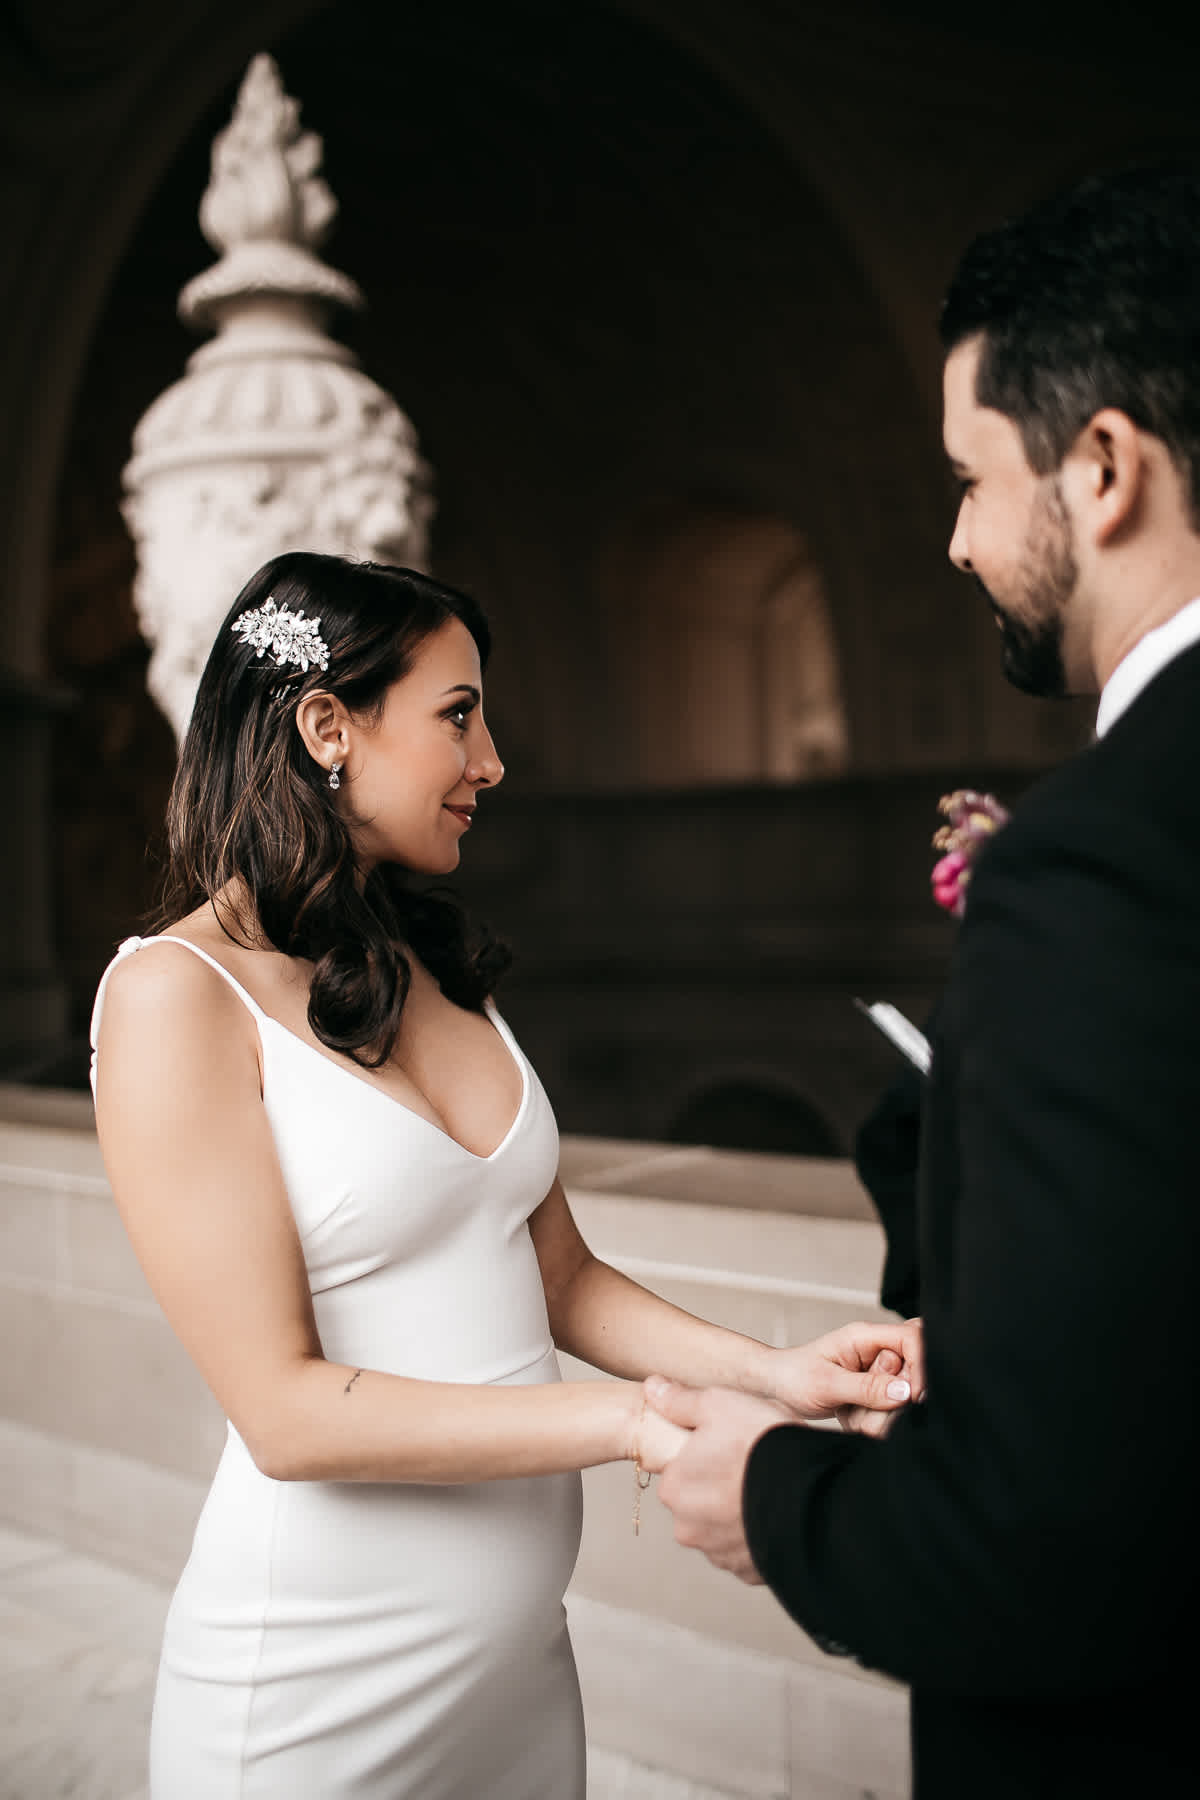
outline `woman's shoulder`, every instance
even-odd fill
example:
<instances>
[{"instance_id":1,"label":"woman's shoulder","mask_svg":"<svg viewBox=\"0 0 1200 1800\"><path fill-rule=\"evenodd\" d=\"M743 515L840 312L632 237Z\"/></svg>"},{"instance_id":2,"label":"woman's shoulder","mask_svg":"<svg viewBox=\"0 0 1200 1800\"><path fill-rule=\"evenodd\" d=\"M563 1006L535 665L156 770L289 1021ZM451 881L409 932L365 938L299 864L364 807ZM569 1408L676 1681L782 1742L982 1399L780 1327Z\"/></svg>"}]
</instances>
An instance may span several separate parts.
<instances>
[{"instance_id":1,"label":"woman's shoulder","mask_svg":"<svg viewBox=\"0 0 1200 1800\"><path fill-rule=\"evenodd\" d=\"M124 1028L149 1032L151 1042L170 1037L228 1031L229 1022L247 1011L212 951L193 920L185 920L156 936L126 940L105 973L98 998L97 1037L103 1024L108 1040Z\"/></svg>"},{"instance_id":2,"label":"woman's shoulder","mask_svg":"<svg viewBox=\"0 0 1200 1800\"><path fill-rule=\"evenodd\" d=\"M127 941L106 974L97 996L91 1031L93 1086L101 1130L123 1129L133 1117L176 1121L262 1096L259 1037L255 1019L226 979L182 941L168 942L162 937Z\"/></svg>"}]
</instances>

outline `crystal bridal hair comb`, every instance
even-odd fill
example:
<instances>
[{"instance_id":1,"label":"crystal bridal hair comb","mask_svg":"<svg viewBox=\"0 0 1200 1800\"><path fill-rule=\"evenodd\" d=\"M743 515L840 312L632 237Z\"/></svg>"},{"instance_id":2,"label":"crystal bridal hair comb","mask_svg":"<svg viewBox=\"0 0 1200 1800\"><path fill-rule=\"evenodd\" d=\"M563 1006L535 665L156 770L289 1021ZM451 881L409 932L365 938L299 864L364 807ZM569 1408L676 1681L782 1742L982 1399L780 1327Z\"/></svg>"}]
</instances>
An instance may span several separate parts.
<instances>
[{"instance_id":1,"label":"crystal bridal hair comb","mask_svg":"<svg viewBox=\"0 0 1200 1800\"><path fill-rule=\"evenodd\" d=\"M270 595L261 607L244 611L232 622L231 629L248 646L257 650L260 660L270 650L278 667L295 666L306 672L311 665L325 672L329 663L328 649L320 633L320 620L285 608L278 608Z\"/></svg>"}]
</instances>

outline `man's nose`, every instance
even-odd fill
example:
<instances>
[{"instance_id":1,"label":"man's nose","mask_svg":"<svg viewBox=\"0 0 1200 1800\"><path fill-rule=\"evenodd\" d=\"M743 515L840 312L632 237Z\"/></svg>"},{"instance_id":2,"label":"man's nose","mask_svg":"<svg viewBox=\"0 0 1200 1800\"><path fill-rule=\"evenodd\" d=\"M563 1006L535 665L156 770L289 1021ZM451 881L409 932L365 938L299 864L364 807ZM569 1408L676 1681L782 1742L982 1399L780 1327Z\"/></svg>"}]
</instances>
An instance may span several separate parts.
<instances>
[{"instance_id":1,"label":"man's nose","mask_svg":"<svg viewBox=\"0 0 1200 1800\"><path fill-rule=\"evenodd\" d=\"M963 509L960 505L954 528L948 547L948 555L953 564L964 573L972 573L973 569L968 550L967 535L963 514Z\"/></svg>"}]
</instances>

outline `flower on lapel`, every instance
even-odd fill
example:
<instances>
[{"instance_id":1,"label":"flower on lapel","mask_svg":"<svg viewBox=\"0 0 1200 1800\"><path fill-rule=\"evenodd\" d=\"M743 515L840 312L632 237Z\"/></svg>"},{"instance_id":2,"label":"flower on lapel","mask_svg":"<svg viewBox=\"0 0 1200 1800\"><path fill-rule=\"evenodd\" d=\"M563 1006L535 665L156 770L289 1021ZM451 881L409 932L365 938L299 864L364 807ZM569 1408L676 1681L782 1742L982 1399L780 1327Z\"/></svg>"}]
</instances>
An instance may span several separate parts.
<instances>
[{"instance_id":1,"label":"flower on lapel","mask_svg":"<svg viewBox=\"0 0 1200 1800\"><path fill-rule=\"evenodd\" d=\"M994 796L961 788L940 799L938 811L949 821L933 837L933 847L944 853L931 871L931 883L936 903L957 918L961 918L965 910L966 891L974 864L983 846L1009 819L1010 813Z\"/></svg>"}]
</instances>

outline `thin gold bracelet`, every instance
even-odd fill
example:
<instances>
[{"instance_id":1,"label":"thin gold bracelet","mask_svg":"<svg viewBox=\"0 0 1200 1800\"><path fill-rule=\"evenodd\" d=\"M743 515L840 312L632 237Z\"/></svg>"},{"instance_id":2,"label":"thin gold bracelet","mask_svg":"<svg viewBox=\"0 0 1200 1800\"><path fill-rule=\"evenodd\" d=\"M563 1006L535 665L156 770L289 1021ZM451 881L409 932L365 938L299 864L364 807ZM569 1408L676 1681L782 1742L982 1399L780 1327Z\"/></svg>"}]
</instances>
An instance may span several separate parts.
<instances>
[{"instance_id":1,"label":"thin gold bracelet","mask_svg":"<svg viewBox=\"0 0 1200 1800\"><path fill-rule=\"evenodd\" d=\"M634 1475L633 1528L634 1536L640 1535L641 1499L642 1493L648 1488L652 1479L652 1472L642 1469L641 1460L641 1444L640 1429L645 1419L646 1401L643 1397L635 1439Z\"/></svg>"}]
</instances>

